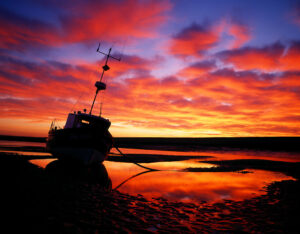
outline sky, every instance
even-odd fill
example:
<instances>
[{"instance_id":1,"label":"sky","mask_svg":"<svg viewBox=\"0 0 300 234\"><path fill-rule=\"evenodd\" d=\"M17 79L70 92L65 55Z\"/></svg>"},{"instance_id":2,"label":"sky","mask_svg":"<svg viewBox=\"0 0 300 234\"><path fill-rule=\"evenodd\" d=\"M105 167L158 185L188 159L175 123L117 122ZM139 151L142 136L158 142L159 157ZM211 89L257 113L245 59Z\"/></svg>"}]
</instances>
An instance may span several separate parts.
<instances>
[{"instance_id":1,"label":"sky","mask_svg":"<svg viewBox=\"0 0 300 234\"><path fill-rule=\"evenodd\" d=\"M101 42L100 50L106 53L112 47L112 55L122 60L120 61L110 59L108 63L111 69L105 73L104 80L107 85L107 90L100 93L92 114L99 115L102 102L102 116L112 121L110 132L116 137L224 137L269 136L300 136L300 1L292 0L253 0L249 1L227 0L71 0L62 1L54 0L5 0L0 2L0 134L27 136L47 136L50 125L54 119L59 126L64 126L68 113L85 109L90 109L95 92L94 84L100 77L105 57L95 51Z\"/></svg>"}]
</instances>

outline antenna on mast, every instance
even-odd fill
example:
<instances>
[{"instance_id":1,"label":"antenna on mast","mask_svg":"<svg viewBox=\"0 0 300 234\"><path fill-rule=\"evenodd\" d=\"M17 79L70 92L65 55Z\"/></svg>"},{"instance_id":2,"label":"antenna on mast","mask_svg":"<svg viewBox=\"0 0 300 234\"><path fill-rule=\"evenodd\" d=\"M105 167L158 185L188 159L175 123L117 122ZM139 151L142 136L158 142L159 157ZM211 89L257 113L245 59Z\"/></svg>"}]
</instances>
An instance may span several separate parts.
<instances>
[{"instance_id":1,"label":"antenna on mast","mask_svg":"<svg viewBox=\"0 0 300 234\"><path fill-rule=\"evenodd\" d=\"M106 88L106 84L102 82L103 76L104 76L104 72L109 70L111 68L107 65L109 58L110 58L114 59L118 61L121 61L121 58L117 58L111 55L111 52L112 48L109 48L109 49L108 53L103 53L105 52L100 51L100 44L101 46L100 42L96 51L97 52L102 54L106 56L106 59L105 64L102 68L103 70L100 79L100 81L97 81L95 84L96 88L97 88L95 96L89 113L90 115L92 112L92 111L97 95L100 90L105 90ZM101 102L100 112L100 116L101 116L102 108L102 104Z\"/></svg>"},{"instance_id":2,"label":"antenna on mast","mask_svg":"<svg viewBox=\"0 0 300 234\"><path fill-rule=\"evenodd\" d=\"M102 114L102 105L103 103L101 101L100 106L100 118Z\"/></svg>"},{"instance_id":3,"label":"antenna on mast","mask_svg":"<svg viewBox=\"0 0 300 234\"><path fill-rule=\"evenodd\" d=\"M101 43L100 45L100 42L96 51L97 53L99 51Z\"/></svg>"}]
</instances>

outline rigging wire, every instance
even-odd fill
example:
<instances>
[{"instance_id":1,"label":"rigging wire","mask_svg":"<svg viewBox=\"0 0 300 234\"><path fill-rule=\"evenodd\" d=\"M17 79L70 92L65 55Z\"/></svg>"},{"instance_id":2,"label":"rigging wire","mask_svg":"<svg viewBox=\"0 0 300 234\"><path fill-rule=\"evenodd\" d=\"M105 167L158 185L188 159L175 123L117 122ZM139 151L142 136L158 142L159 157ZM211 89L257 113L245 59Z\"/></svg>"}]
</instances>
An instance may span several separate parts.
<instances>
[{"instance_id":1,"label":"rigging wire","mask_svg":"<svg viewBox=\"0 0 300 234\"><path fill-rule=\"evenodd\" d=\"M77 104L79 100L80 99L81 99L84 93L84 91L82 91L80 95L77 99L76 101L71 108L70 112L73 112L74 110L74 108Z\"/></svg>"},{"instance_id":2,"label":"rigging wire","mask_svg":"<svg viewBox=\"0 0 300 234\"><path fill-rule=\"evenodd\" d=\"M106 90L100 91L99 96L100 96L99 100L100 99L99 101L100 105L100 116L102 116L103 110L103 104L105 103L107 90L109 89L109 84L108 86L109 79L105 78L102 80L106 83L107 87Z\"/></svg>"},{"instance_id":3,"label":"rigging wire","mask_svg":"<svg viewBox=\"0 0 300 234\"><path fill-rule=\"evenodd\" d=\"M123 43L120 44L124 44L122 46L122 48L120 52L120 59L119 57L120 61L123 56L125 49L126 44L127 46L128 37L124 40L123 39ZM84 95L84 91L82 91L76 100L76 101L72 106L70 112L73 112L74 111L74 107L78 104L78 102L82 97ZM100 100L100 108L103 109L101 102L102 104L103 103L105 99L106 94L105 90L103 93L102 91L102 102ZM118 42L116 41L114 41L111 46L111 48ZM109 79L106 79L106 81L107 83ZM99 50L100 45L100 43L98 48Z\"/></svg>"},{"instance_id":4,"label":"rigging wire","mask_svg":"<svg viewBox=\"0 0 300 234\"><path fill-rule=\"evenodd\" d=\"M81 91L81 92L77 99L76 100L76 101L73 105L70 111L71 112L75 111L74 108L78 103L80 99L81 101L81 99L85 93L85 91ZM89 94L92 89L92 86L90 89L89 87Z\"/></svg>"}]
</instances>

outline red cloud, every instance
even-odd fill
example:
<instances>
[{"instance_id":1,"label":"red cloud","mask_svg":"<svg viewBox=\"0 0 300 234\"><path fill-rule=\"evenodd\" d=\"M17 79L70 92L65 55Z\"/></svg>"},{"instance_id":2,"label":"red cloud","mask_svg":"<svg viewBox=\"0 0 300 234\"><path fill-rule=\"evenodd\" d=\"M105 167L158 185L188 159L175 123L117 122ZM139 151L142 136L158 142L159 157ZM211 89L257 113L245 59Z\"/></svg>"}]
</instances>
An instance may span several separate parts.
<instances>
[{"instance_id":1,"label":"red cloud","mask_svg":"<svg viewBox=\"0 0 300 234\"><path fill-rule=\"evenodd\" d=\"M216 46L221 42L222 38L222 34L225 33L233 37L230 44L230 48L239 48L251 39L250 31L248 26L236 22L232 20L230 22L226 19L212 25L210 24L202 24L202 25L195 23L191 24L190 26L183 29L172 38L169 43L169 53L178 56L185 57L192 56L199 57L203 57L208 51Z\"/></svg>"},{"instance_id":2,"label":"red cloud","mask_svg":"<svg viewBox=\"0 0 300 234\"><path fill-rule=\"evenodd\" d=\"M245 43L251 39L251 34L250 36L249 28L244 25L240 24L232 24L229 26L228 33L228 34L234 37L234 40L231 46L232 49L238 48L245 44Z\"/></svg>"},{"instance_id":3,"label":"red cloud","mask_svg":"<svg viewBox=\"0 0 300 234\"><path fill-rule=\"evenodd\" d=\"M45 61L40 63L32 62L27 62L15 59L9 56L4 56L0 58L0 66L1 70L0 75L0 87L1 97L4 105L7 117L33 117L35 112L39 110L38 119L48 119L50 116L58 118L64 118L66 114L72 107L74 101L80 96L76 107L82 108L89 108L94 92L93 86L95 81L99 79L100 72L96 72L96 64L86 65L74 65L66 64L54 61ZM116 66L112 67L110 75L119 75L125 73L134 72L136 76L140 76L140 71L150 69L151 64L153 65L156 61L151 61L134 56L130 56L124 55L123 58L126 65L120 67ZM122 86L109 80L110 84L108 88L115 98L122 98L126 97L126 93L122 91ZM138 80L134 78L132 81L128 81L128 85Z\"/></svg>"},{"instance_id":4,"label":"red cloud","mask_svg":"<svg viewBox=\"0 0 300 234\"><path fill-rule=\"evenodd\" d=\"M280 58L280 61L282 69L287 70L300 70L300 62L299 64L300 58L300 41L296 41L292 43L285 55Z\"/></svg>"},{"instance_id":5,"label":"red cloud","mask_svg":"<svg viewBox=\"0 0 300 234\"><path fill-rule=\"evenodd\" d=\"M249 47L221 52L218 56L225 62L233 64L236 68L246 70L256 69L268 71L277 70L280 68L280 58L283 54L284 50L284 46L278 43L272 45L261 48L257 48Z\"/></svg>"},{"instance_id":6,"label":"red cloud","mask_svg":"<svg viewBox=\"0 0 300 234\"><path fill-rule=\"evenodd\" d=\"M155 36L157 27L167 20L166 12L172 7L167 0L163 1L149 1L125 0L123 1L108 1L105 3L97 1L89 1L89 5L84 1L76 1L76 5L72 2L68 3L47 3L51 8L55 9L59 7L65 8L67 13L63 14L61 10L57 11L58 23L54 24L48 23L38 20L32 20L0 8L0 31L1 41L0 45L2 48L23 50L31 47L42 46L41 48L47 46L56 46L68 43L85 42L89 42L95 40L115 40L129 37L146 38ZM40 7L45 7L42 2Z\"/></svg>"},{"instance_id":7,"label":"red cloud","mask_svg":"<svg viewBox=\"0 0 300 234\"><path fill-rule=\"evenodd\" d=\"M288 87L295 90L295 91L300 88L300 72L299 70L294 72L292 71L283 73L281 76L281 78L278 82L281 86ZM300 93L299 94L300 96Z\"/></svg>"},{"instance_id":8,"label":"red cloud","mask_svg":"<svg viewBox=\"0 0 300 234\"><path fill-rule=\"evenodd\" d=\"M295 115L294 109L300 108L298 104L291 106L288 104L300 99L295 95L293 86L288 84L284 85L282 82L288 79L288 74L282 77L252 72L237 72L233 70L220 70L212 73L207 73L203 76L186 82L175 77L168 77L160 81L156 78L152 77L145 77L129 79L123 83L113 84L125 93L124 98L121 96L115 96L115 92L108 92L109 100L112 101L112 105L108 104L108 111L117 122L122 122L132 126L139 127L164 128L167 133L168 129L191 131L194 129L200 129L207 132L213 129L221 133L235 134L242 131L246 135L245 129L250 129L249 135L276 135L282 128L282 121L276 122L274 118L289 119L291 115ZM292 122L290 120L286 127L286 131L281 133L287 135L299 132L295 126L297 119ZM237 127L229 131L226 130L233 122ZM264 126L274 126L268 129Z\"/></svg>"},{"instance_id":9,"label":"red cloud","mask_svg":"<svg viewBox=\"0 0 300 234\"><path fill-rule=\"evenodd\" d=\"M215 27L219 35L220 34L221 35L226 34L233 38L231 38L229 45L226 46L230 48L230 49L234 49L242 47L245 43L249 41L252 37L249 26L240 22L235 19L231 19L225 18Z\"/></svg>"},{"instance_id":10,"label":"red cloud","mask_svg":"<svg viewBox=\"0 0 300 234\"><path fill-rule=\"evenodd\" d=\"M215 61L209 60L205 61L203 61L195 63L181 70L178 74L180 76L186 78L196 78L207 73L213 69L217 68L216 67L216 65Z\"/></svg>"},{"instance_id":11,"label":"red cloud","mask_svg":"<svg viewBox=\"0 0 300 234\"><path fill-rule=\"evenodd\" d=\"M156 57L151 59L142 58L138 56L134 55L126 55L122 54L124 55L114 55L115 57L123 59L122 60L122 62L112 60L111 59L109 63L111 68L107 74L106 77L109 79L113 79L117 77L124 76L128 78L129 77L133 77L141 75L145 75L149 73L153 68L159 65L162 61L160 57ZM91 71L92 70L94 69L101 70L101 68L91 67ZM103 64L104 60L97 62L99 64Z\"/></svg>"},{"instance_id":12,"label":"red cloud","mask_svg":"<svg viewBox=\"0 0 300 234\"><path fill-rule=\"evenodd\" d=\"M59 43L59 34L57 30L53 25L37 20L31 20L8 11L0 8L0 34L1 38L0 45L1 48L23 50L28 46L39 45L53 45Z\"/></svg>"},{"instance_id":13,"label":"red cloud","mask_svg":"<svg viewBox=\"0 0 300 234\"><path fill-rule=\"evenodd\" d=\"M176 136L202 136L212 134L227 136L299 135L300 97L300 79L298 62L300 58L299 42L293 42L288 49L279 43L260 48L248 47L241 48L251 37L249 27L233 21L217 25L205 25L193 24L182 30L170 40L170 54L183 57L192 56L203 59L208 51L219 44L224 32L232 37L230 49L210 57L216 60L202 60L187 66L178 73L164 78L153 77L151 71L162 62L161 58L148 59L133 55L123 55L122 62L110 61L111 70L104 76L108 81L108 89L99 95L104 104L103 109L104 116L112 120L112 133L125 129L127 134L153 135ZM0 107L4 117L0 119L0 128L7 132L11 129L24 128L28 123L27 132L32 128L33 124L40 127L40 135L46 135L52 118L64 121L68 112L75 108L76 110L89 109L95 91L94 82L99 79L101 68L98 63L74 64L39 60L39 62L27 61L6 55L7 50L0 50ZM3 10L0 13L0 25L1 47L12 50L16 48L24 49L39 45L46 46L55 46L67 43L88 42L105 38L133 37L144 38L154 37L157 29L166 19L166 13L171 7L168 1L140 1L136 0L108 1L104 4L94 1L87 4L80 0L76 4L59 2L66 11L57 15L57 25L36 20L31 20ZM221 69L217 63L220 59L226 65L233 64L235 69ZM99 113L101 100L97 100L94 111ZM57 7L57 2L49 4L53 8Z\"/></svg>"},{"instance_id":14,"label":"red cloud","mask_svg":"<svg viewBox=\"0 0 300 234\"><path fill-rule=\"evenodd\" d=\"M149 1L127 0L125 1L108 1L104 4L103 2L92 1L93 4L87 4L83 1L75 6L72 3L72 11L71 15L66 15L62 16L61 21L65 31L64 39L69 42L74 42L90 40L102 38L118 38L123 36L144 37L153 37L156 33L155 31L157 27L167 19L166 12L172 7L168 1Z\"/></svg>"},{"instance_id":15,"label":"red cloud","mask_svg":"<svg viewBox=\"0 0 300 234\"><path fill-rule=\"evenodd\" d=\"M191 67L212 68L202 72L193 78L185 79L181 77L172 76L161 79L151 76L149 71L156 61L147 60L134 56L124 56L127 64L122 66L123 72L136 71L135 75L129 78L125 76L112 78L108 82L108 89L104 94L100 93L100 98L104 101L103 114L112 120L112 132L119 132L123 129L136 129L144 134L148 133L155 134L162 133L166 135L175 134L182 136L202 136L209 133L220 134L229 136L246 135L294 135L299 133L299 118L294 117L300 115L299 72L288 72L275 74L261 73L250 71L237 71L230 69L217 69L213 62L191 64ZM17 60L11 57L1 57L1 66L0 81L1 103L0 107L4 116L13 119L27 119L45 124L40 131L42 135L46 135L48 126L53 118L64 121L67 114L71 109L77 99L76 110L89 109L94 93L93 86L99 75L95 70L96 65L73 65L52 61L45 61L40 63ZM118 62L107 74L123 74L118 67ZM99 111L100 105L98 100L95 106L95 114ZM145 70L142 74L139 70ZM188 66L185 71L189 70Z\"/></svg>"},{"instance_id":16,"label":"red cloud","mask_svg":"<svg viewBox=\"0 0 300 234\"><path fill-rule=\"evenodd\" d=\"M219 36L217 32L213 28L194 23L188 27L181 30L178 34L174 36L170 42L169 51L171 54L184 57L189 56L196 56L201 57L208 50L217 44L219 40Z\"/></svg>"},{"instance_id":17,"label":"red cloud","mask_svg":"<svg viewBox=\"0 0 300 234\"><path fill-rule=\"evenodd\" d=\"M219 53L217 57L221 59L227 63L233 64L237 69L248 70L254 69L266 71L281 71L296 70L300 70L300 66L298 62L300 59L300 41L293 41L287 49L282 44L278 43L268 46L260 48L250 47L242 48L234 50L230 50Z\"/></svg>"}]
</instances>

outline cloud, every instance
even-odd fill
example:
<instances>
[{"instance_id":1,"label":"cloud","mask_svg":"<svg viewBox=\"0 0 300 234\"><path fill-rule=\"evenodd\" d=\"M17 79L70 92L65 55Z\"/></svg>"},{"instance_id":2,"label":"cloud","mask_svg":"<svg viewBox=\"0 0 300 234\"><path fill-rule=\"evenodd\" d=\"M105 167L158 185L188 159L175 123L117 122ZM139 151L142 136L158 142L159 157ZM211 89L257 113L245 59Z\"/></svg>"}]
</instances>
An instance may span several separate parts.
<instances>
[{"instance_id":1,"label":"cloud","mask_svg":"<svg viewBox=\"0 0 300 234\"><path fill-rule=\"evenodd\" d=\"M147 59L136 55L131 55L123 54L121 55L113 55L117 58L121 58L123 60L120 62L112 59L109 61L109 65L111 68L107 74L106 75L109 79L113 79L116 77L122 77L120 76L131 77L142 76L149 75L150 71L157 66L163 61L160 57L156 57ZM98 64L102 64L104 63L104 59L97 62ZM102 70L98 68L97 68L97 70Z\"/></svg>"},{"instance_id":2,"label":"cloud","mask_svg":"<svg viewBox=\"0 0 300 234\"><path fill-rule=\"evenodd\" d=\"M120 79L116 77L109 81L109 85L105 94L100 96L104 102L103 113L113 121L113 129L124 128L161 130L165 133L194 134L213 131L222 134L236 135L295 134L300 131L295 126L299 119L292 117L298 114L300 97L297 92L299 73L295 72L287 72L278 74L260 73L253 71L236 71L232 69L217 69L213 71L208 71L196 78L184 79L174 76L166 77L162 79L151 76L149 72L145 76L139 75L133 77ZM39 63L30 63L10 58L5 60L5 68L1 76L1 106L3 114L9 118L21 118L34 119L50 123L52 118L65 120L66 115L74 104L80 93L83 93L76 106L76 111L84 108L88 109L94 93L93 84L98 78L97 74L92 70L93 66L64 64L56 61L46 61ZM133 69L151 69L151 65L147 68L147 60L141 58L139 62L136 55L127 66L122 68L128 71ZM15 75L32 81L28 83L21 79L11 79ZM99 109L99 100L94 108L95 114ZM15 72L16 67L22 68ZM86 74L91 74L88 79Z\"/></svg>"},{"instance_id":3,"label":"cloud","mask_svg":"<svg viewBox=\"0 0 300 234\"><path fill-rule=\"evenodd\" d=\"M171 4L167 1L149 1L127 0L125 1L105 1L105 3L97 1L91 1L90 4L86 4L86 1L80 1L80 3L75 5L72 4L72 8L71 14L68 14L61 16L61 21L65 31L65 35L64 39L67 41L72 42L91 40L97 40L100 38L118 38L124 36L131 36L139 38L145 38L154 37L156 33L156 27L166 21L167 17L166 12L171 9Z\"/></svg>"},{"instance_id":4,"label":"cloud","mask_svg":"<svg viewBox=\"0 0 300 234\"><path fill-rule=\"evenodd\" d=\"M75 3L73 1L61 3L61 1L57 1L47 2L39 1L35 3L42 8L51 8L56 14L57 22L46 22L42 19L31 19L27 17L19 15L5 9L0 9L0 35L2 39L0 44L1 48L23 51L32 48L36 48L45 49L45 46L60 46L70 43L88 43L92 41L107 40L120 40L126 38L152 38L157 36L157 28L167 20L167 16L166 12L171 9L171 4L167 1L141 1L135 0L113 1L84 1L80 0Z\"/></svg>"},{"instance_id":5,"label":"cloud","mask_svg":"<svg viewBox=\"0 0 300 234\"><path fill-rule=\"evenodd\" d=\"M229 16L231 17L225 17L217 23L216 24L215 29L221 37L220 42L222 45L223 50L227 48L228 49L234 49L242 47L246 43L252 39L252 37L251 28L246 24L237 19L237 17L233 18L233 16Z\"/></svg>"},{"instance_id":6,"label":"cloud","mask_svg":"<svg viewBox=\"0 0 300 234\"><path fill-rule=\"evenodd\" d=\"M167 135L176 133L180 136L196 136L212 132L223 135L237 136L242 135L282 135L297 134L300 130L295 127L299 121L295 116L299 116L300 90L300 75L299 71L272 72L251 70L236 70L232 68L219 68L214 60L201 61L192 63L176 75L159 78L151 75L152 68L160 63L160 58L147 59L134 55L125 55L123 62L111 62L111 70L107 73L108 87L105 93L101 93L95 105L94 113L99 112L100 100L104 102L103 109L103 114L111 119L113 133L121 130L138 129L142 132L162 132ZM95 91L94 82L99 79L99 62L88 64L74 64L64 63L54 60L42 60L38 62L26 61L3 54L0 58L0 81L1 105L3 116L14 119L30 119L44 123L49 122L54 118L64 121L69 110L76 110L89 109ZM296 51L297 45L290 46L290 51Z\"/></svg>"},{"instance_id":7,"label":"cloud","mask_svg":"<svg viewBox=\"0 0 300 234\"><path fill-rule=\"evenodd\" d=\"M217 54L216 57L220 59L227 64L232 64L236 69L247 70L255 69L258 70L272 72L272 71L277 71L300 70L298 62L300 58L300 41L292 41L286 46L278 42L264 47L259 48L255 47L247 47L236 49L224 51Z\"/></svg>"},{"instance_id":8,"label":"cloud","mask_svg":"<svg viewBox=\"0 0 300 234\"><path fill-rule=\"evenodd\" d=\"M45 118L48 119L48 116L55 116L51 110L55 110L56 118L61 118L66 115L66 111L69 111L76 99L81 96L77 107L82 107L86 108L90 106L90 101L95 92L94 88L94 82L99 79L100 71L97 73L98 63L92 64L81 64L75 65L52 60L50 61L30 62L14 58L10 55L0 56L0 66L1 70L0 75L0 90L2 101L5 106L11 108L5 108L7 117L25 116L35 118L33 111L39 111L39 119ZM115 66L110 70L114 71L110 75L119 75L125 73L133 72L136 76L141 77L140 71L144 69L149 69L155 61L141 58L134 56L124 55L124 60L126 65L119 66ZM122 84L122 80L118 79L115 83L112 78L110 81L108 96L112 95L113 98L122 99L126 96L126 92L130 94L130 90L125 89ZM142 78L137 78L131 77L131 79L127 78L127 86L136 86ZM16 114L21 110L29 113L20 115ZM24 103L33 103L29 105L36 108L27 109L28 105ZM51 104L44 105L52 101ZM47 107L51 109L47 111Z\"/></svg>"},{"instance_id":9,"label":"cloud","mask_svg":"<svg viewBox=\"0 0 300 234\"><path fill-rule=\"evenodd\" d=\"M293 41L290 45L286 53L280 59L280 64L282 69L287 70L300 70L300 65L298 61L300 61L300 41Z\"/></svg>"},{"instance_id":10,"label":"cloud","mask_svg":"<svg viewBox=\"0 0 300 234\"><path fill-rule=\"evenodd\" d=\"M201 57L210 49L216 45L219 41L219 37L218 33L214 31L214 28L207 24L201 24L194 23L183 29L172 38L170 42L169 51L170 54L182 57L192 56Z\"/></svg>"},{"instance_id":11,"label":"cloud","mask_svg":"<svg viewBox=\"0 0 300 234\"><path fill-rule=\"evenodd\" d=\"M236 21L236 20L224 18L222 20L214 22L205 22L201 24L197 23L193 23L179 31L176 35L173 36L169 42L169 53L180 57L185 58L191 56L202 58L209 53L210 50L213 49L221 43L222 43L224 35L230 36L229 44L228 42L226 46L231 49L239 48L242 46L252 38L249 27L246 25Z\"/></svg>"},{"instance_id":12,"label":"cloud","mask_svg":"<svg viewBox=\"0 0 300 234\"><path fill-rule=\"evenodd\" d=\"M237 23L235 24L231 24L228 29L228 34L234 37L234 39L230 47L234 49L237 48L239 48L247 42L252 38L248 27L242 24L237 24Z\"/></svg>"},{"instance_id":13,"label":"cloud","mask_svg":"<svg viewBox=\"0 0 300 234\"><path fill-rule=\"evenodd\" d=\"M100 113L100 102L103 102L103 115L112 121L112 132L117 134L123 131L133 135L138 132L141 136L146 134L170 136L207 136L211 134L218 134L226 136L300 135L299 123L300 95L300 70L297 62L300 61L300 45L298 40L285 45L279 42L261 47L244 46L252 37L250 27L234 20L222 20L214 23L191 24L170 38L168 47L171 59L192 57L190 64L186 60L185 67L165 77L156 77L154 70L167 64L166 58L160 56L143 57L133 52L122 55L122 63L111 59L109 63L111 69L104 75L108 85L107 91L100 93L95 105L94 114ZM56 14L56 23L21 16L2 9L0 34L3 39L0 44L0 105L3 115L19 124L22 119L45 124L40 132L47 135L47 128L53 118L64 122L69 111L76 110L89 109L95 92L94 82L100 78L103 60L88 62L84 57L81 61L63 62L53 56L48 56L49 60L32 56L19 57L16 48L23 52L40 46L49 52L49 47L77 43L89 43L104 37L108 39L128 36L143 39L155 38L161 24L167 20L166 12L172 7L168 1L108 1L104 4L94 1L86 3L79 0L75 3L65 2L59 7L60 1L52 1L47 3L51 9L61 9ZM229 36L229 40L224 43L223 38ZM0 126L6 126L2 122L0 118ZM118 4L118 11L114 10Z\"/></svg>"},{"instance_id":14,"label":"cloud","mask_svg":"<svg viewBox=\"0 0 300 234\"><path fill-rule=\"evenodd\" d=\"M216 62L213 60L205 60L198 62L194 63L178 72L178 76L180 76L186 78L195 78L207 73L212 70L216 68Z\"/></svg>"},{"instance_id":15,"label":"cloud","mask_svg":"<svg viewBox=\"0 0 300 234\"><path fill-rule=\"evenodd\" d=\"M61 41L57 35L58 33L57 29L53 25L37 20L29 19L23 16L18 15L14 13L4 9L0 7L0 34L1 38L0 47L7 49L14 49L22 51L28 47L32 47L34 45L54 45Z\"/></svg>"},{"instance_id":16,"label":"cloud","mask_svg":"<svg viewBox=\"0 0 300 234\"><path fill-rule=\"evenodd\" d=\"M217 55L221 60L227 63L233 64L237 69L247 70L256 69L265 71L269 71L278 70L280 67L280 57L283 55L285 47L280 43L276 43L274 44L259 48L253 47L246 47L233 50L229 50L221 52Z\"/></svg>"}]
</instances>

